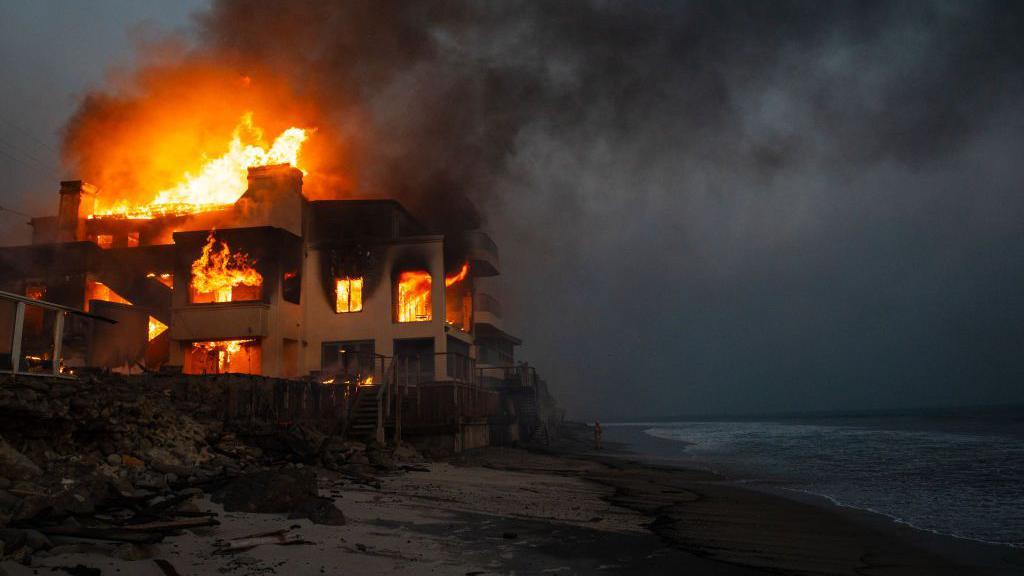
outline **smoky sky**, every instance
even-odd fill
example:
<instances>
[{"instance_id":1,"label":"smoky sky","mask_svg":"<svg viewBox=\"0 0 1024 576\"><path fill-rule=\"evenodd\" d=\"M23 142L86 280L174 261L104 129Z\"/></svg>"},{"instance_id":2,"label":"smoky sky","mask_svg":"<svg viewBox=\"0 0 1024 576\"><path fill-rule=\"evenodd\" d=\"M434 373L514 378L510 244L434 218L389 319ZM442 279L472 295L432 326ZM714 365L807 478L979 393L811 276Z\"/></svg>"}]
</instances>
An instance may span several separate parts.
<instances>
[{"instance_id":1,"label":"smoky sky","mask_svg":"<svg viewBox=\"0 0 1024 576\"><path fill-rule=\"evenodd\" d=\"M608 419L693 414L969 405L1024 401L1024 305L1020 301L1024 239L1022 9L1012 2L664 2L293 2L275 6L260 2L220 1L200 10L178 32L189 47L183 58L212 57L238 68L268 70L287 78L297 93L327 111L332 134L347 144L344 166L353 173L352 194L400 197L439 230L480 221L501 247L502 275L483 287L503 299L507 329L525 340L520 356L536 365L573 417ZM98 76L68 94L78 101L109 89ZM1 191L4 205L27 203L28 189ZM76 169L73 156L49 186Z\"/></svg>"}]
</instances>

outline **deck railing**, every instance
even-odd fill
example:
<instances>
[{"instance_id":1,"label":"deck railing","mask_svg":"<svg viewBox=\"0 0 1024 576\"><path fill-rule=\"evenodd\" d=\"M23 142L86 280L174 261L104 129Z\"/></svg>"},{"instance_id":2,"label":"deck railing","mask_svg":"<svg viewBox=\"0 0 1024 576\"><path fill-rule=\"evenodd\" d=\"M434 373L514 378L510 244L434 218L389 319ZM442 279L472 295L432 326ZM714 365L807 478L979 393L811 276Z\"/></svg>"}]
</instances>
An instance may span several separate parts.
<instances>
[{"instance_id":1,"label":"deck railing","mask_svg":"<svg viewBox=\"0 0 1024 576\"><path fill-rule=\"evenodd\" d=\"M0 342L4 343L0 349L0 372L7 373L49 376L66 376L72 374L65 364L66 321L72 318L116 324L114 320L86 312L82 310L38 299L34 299L0 290L0 331L6 331L6 337L0 337Z\"/></svg>"}]
</instances>

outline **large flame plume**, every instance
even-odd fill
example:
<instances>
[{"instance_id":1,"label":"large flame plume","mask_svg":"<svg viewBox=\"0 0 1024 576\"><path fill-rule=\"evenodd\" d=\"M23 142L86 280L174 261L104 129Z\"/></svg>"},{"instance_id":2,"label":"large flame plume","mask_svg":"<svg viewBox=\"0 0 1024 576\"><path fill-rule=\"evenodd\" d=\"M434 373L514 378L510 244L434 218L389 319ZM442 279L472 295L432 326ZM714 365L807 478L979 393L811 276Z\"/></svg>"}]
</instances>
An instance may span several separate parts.
<instances>
[{"instance_id":1,"label":"large flame plume","mask_svg":"<svg viewBox=\"0 0 1024 576\"><path fill-rule=\"evenodd\" d=\"M212 302L231 302L234 298L235 288L240 286L261 287L263 283L262 275L255 270L247 255L243 252L232 253L227 243L222 241L218 243L213 232L211 231L199 257L191 266L192 277L191 286L196 296L213 295Z\"/></svg>"},{"instance_id":2,"label":"large flame plume","mask_svg":"<svg viewBox=\"0 0 1024 576\"><path fill-rule=\"evenodd\" d=\"M184 214L208 211L224 207L233 203L244 193L247 187L247 168L275 164L290 164L297 167L300 149L307 138L307 131L296 127L289 127L268 146L263 146L263 131L253 123L253 112L246 112L234 130L226 152L220 156L206 161L196 173L185 172L179 184L158 192L153 200L146 204L138 204L127 198L116 199L110 206L98 210L94 216L112 216L136 219L147 219L156 216Z\"/></svg>"}]
</instances>

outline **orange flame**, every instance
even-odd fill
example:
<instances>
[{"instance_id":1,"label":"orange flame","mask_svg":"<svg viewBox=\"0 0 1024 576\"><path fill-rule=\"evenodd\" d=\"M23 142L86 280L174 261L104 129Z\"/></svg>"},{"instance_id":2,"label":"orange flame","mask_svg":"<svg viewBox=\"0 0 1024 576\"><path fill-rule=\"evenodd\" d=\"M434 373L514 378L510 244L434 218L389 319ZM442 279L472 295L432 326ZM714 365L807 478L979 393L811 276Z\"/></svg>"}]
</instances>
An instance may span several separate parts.
<instances>
[{"instance_id":1,"label":"orange flame","mask_svg":"<svg viewBox=\"0 0 1024 576\"><path fill-rule=\"evenodd\" d=\"M167 330L168 326L152 316L149 316L148 321L148 340L151 341Z\"/></svg>"},{"instance_id":2,"label":"orange flame","mask_svg":"<svg viewBox=\"0 0 1024 576\"><path fill-rule=\"evenodd\" d=\"M432 319L431 284L431 277L428 271L407 271L400 273L398 281L398 299L397 316L399 322L428 321Z\"/></svg>"},{"instance_id":3,"label":"orange flame","mask_svg":"<svg viewBox=\"0 0 1024 576\"><path fill-rule=\"evenodd\" d=\"M193 300L205 301L201 296L212 294L214 302L229 302L233 300L233 289L239 286L261 287L263 282L262 275L254 269L246 253L240 252L232 254L227 242L220 242L220 249L216 248L217 241L213 231L211 231L203 248L201 256L193 262L191 269L192 273L191 287L198 298L194 297Z\"/></svg>"},{"instance_id":4,"label":"orange flame","mask_svg":"<svg viewBox=\"0 0 1024 576\"><path fill-rule=\"evenodd\" d=\"M200 350L211 355L216 356L217 372L222 373L228 372L231 368L232 357L243 349L241 346L254 343L256 339L240 339L236 340L226 340L202 342L193 342L193 349Z\"/></svg>"},{"instance_id":5,"label":"orange flame","mask_svg":"<svg viewBox=\"0 0 1024 576\"><path fill-rule=\"evenodd\" d=\"M464 263L459 272L456 274L445 278L445 284L446 288L464 280L467 276L469 271L469 266L468 262Z\"/></svg>"},{"instance_id":6,"label":"orange flame","mask_svg":"<svg viewBox=\"0 0 1024 576\"><path fill-rule=\"evenodd\" d=\"M347 278L336 279L336 312L340 313L347 312L357 312L362 310L362 299L363 277L351 278Z\"/></svg>"},{"instance_id":7,"label":"orange flame","mask_svg":"<svg viewBox=\"0 0 1024 576\"><path fill-rule=\"evenodd\" d=\"M149 219L161 216L195 213L221 209L234 203L247 190L247 170L251 167L279 164L289 164L297 166L299 152L308 135L306 130L294 127L289 128L280 134L269 147L264 147L262 130L253 123L252 112L246 112L235 128L227 152L219 157L207 160L196 173L185 173L178 184L157 193L154 199L147 204L139 204L123 199L117 201L112 205L97 211L92 217L112 217L134 219ZM256 144L243 144L243 137L247 140Z\"/></svg>"}]
</instances>

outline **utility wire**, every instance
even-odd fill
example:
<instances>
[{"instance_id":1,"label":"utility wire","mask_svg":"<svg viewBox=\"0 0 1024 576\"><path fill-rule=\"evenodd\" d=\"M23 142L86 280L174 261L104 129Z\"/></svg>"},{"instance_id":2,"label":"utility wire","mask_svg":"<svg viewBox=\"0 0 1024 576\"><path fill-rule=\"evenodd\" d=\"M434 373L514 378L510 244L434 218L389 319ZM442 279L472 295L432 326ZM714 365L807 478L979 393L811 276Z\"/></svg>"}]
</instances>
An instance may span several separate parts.
<instances>
[{"instance_id":1,"label":"utility wire","mask_svg":"<svg viewBox=\"0 0 1024 576\"><path fill-rule=\"evenodd\" d=\"M59 152L51 145L45 142L29 130L17 123L4 116L0 116L0 120L2 120L10 126L17 130L35 142L40 146L47 149L52 152L59 154Z\"/></svg>"},{"instance_id":2,"label":"utility wire","mask_svg":"<svg viewBox=\"0 0 1024 576\"><path fill-rule=\"evenodd\" d=\"M33 217L29 215L22 212L7 208L1 205L0 206L0 212L6 212L29 219L29 225Z\"/></svg>"}]
</instances>

